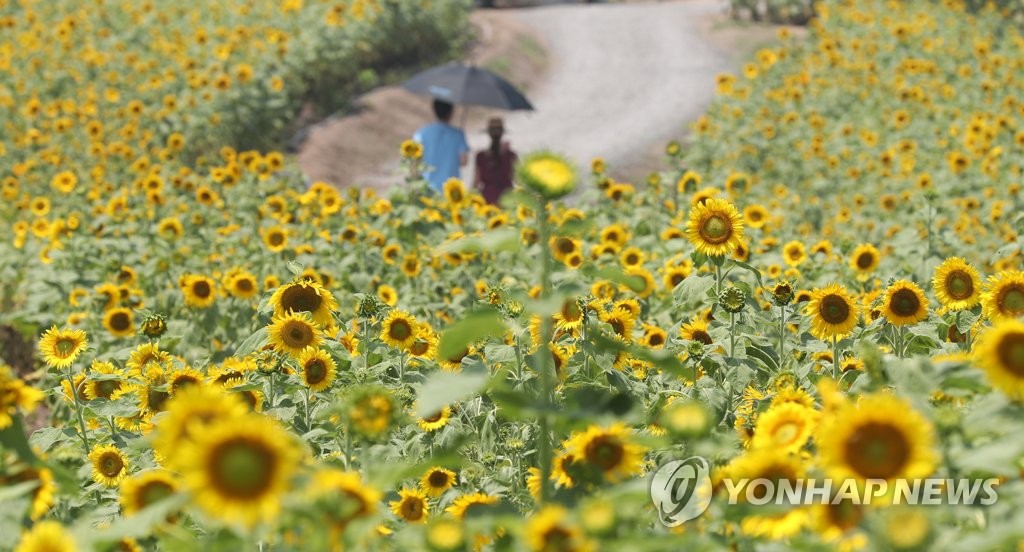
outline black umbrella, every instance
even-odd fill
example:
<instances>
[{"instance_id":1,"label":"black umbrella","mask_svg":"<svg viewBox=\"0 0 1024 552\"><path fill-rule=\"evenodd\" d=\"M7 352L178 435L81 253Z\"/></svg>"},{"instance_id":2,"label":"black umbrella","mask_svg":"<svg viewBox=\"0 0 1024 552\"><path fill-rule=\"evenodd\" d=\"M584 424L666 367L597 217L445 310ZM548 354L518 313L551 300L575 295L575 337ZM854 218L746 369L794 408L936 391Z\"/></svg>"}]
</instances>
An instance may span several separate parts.
<instances>
[{"instance_id":1,"label":"black umbrella","mask_svg":"<svg viewBox=\"0 0 1024 552\"><path fill-rule=\"evenodd\" d=\"M403 87L411 92L430 96L456 104L486 106L509 110L533 110L532 105L513 85L501 77L485 69L453 63L423 71L403 83Z\"/></svg>"}]
</instances>

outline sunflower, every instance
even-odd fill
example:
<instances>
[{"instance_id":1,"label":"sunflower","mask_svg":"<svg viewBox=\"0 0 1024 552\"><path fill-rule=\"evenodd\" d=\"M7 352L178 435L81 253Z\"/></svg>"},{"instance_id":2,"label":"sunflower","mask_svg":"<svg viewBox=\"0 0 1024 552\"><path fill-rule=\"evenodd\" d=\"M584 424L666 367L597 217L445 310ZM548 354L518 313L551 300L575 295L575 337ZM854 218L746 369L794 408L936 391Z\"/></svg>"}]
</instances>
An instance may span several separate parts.
<instances>
[{"instance_id":1,"label":"sunflower","mask_svg":"<svg viewBox=\"0 0 1024 552\"><path fill-rule=\"evenodd\" d=\"M614 309L599 315L600 321L611 326L614 333L621 338L628 341L632 340L632 334L635 323L635 319L630 312L622 309Z\"/></svg>"},{"instance_id":2,"label":"sunflower","mask_svg":"<svg viewBox=\"0 0 1024 552\"><path fill-rule=\"evenodd\" d=\"M95 446L90 453L89 458L92 464L92 477L95 482L108 487L115 487L126 477L128 470L128 460L117 448L111 445Z\"/></svg>"},{"instance_id":3,"label":"sunflower","mask_svg":"<svg viewBox=\"0 0 1024 552\"><path fill-rule=\"evenodd\" d=\"M985 316L993 321L1016 318L1024 315L1024 272L1015 270L1006 270L990 277L986 283L981 299Z\"/></svg>"},{"instance_id":4,"label":"sunflower","mask_svg":"<svg viewBox=\"0 0 1024 552\"><path fill-rule=\"evenodd\" d=\"M194 385L180 390L168 401L165 414L158 420L153 440L153 450L164 458L164 463L171 467L176 467L179 463L179 454L186 444L192 442L198 432L218 422L243 418L249 411L242 399L235 394L227 393L220 388L209 385Z\"/></svg>"},{"instance_id":5,"label":"sunflower","mask_svg":"<svg viewBox=\"0 0 1024 552\"><path fill-rule=\"evenodd\" d=\"M443 183L443 193L450 206L454 209L459 209L467 205L468 199L465 186L461 180L457 178L450 178Z\"/></svg>"},{"instance_id":6,"label":"sunflower","mask_svg":"<svg viewBox=\"0 0 1024 552\"><path fill-rule=\"evenodd\" d=\"M717 198L709 198L703 203L698 203L692 207L686 229L687 238L693 244L697 251L709 256L721 257L732 253L743 240L744 234L742 218L734 205L725 199Z\"/></svg>"},{"instance_id":7,"label":"sunflower","mask_svg":"<svg viewBox=\"0 0 1024 552\"><path fill-rule=\"evenodd\" d=\"M454 486L457 481L457 477L454 472L441 467L433 467L424 474L419 481L420 487L427 495L433 498L439 497L446 491Z\"/></svg>"},{"instance_id":8,"label":"sunflower","mask_svg":"<svg viewBox=\"0 0 1024 552\"><path fill-rule=\"evenodd\" d=\"M577 299L573 297L564 301L560 309L552 317L555 324L555 330L559 332L575 332L582 326L584 315L583 309L581 308Z\"/></svg>"},{"instance_id":9,"label":"sunflower","mask_svg":"<svg viewBox=\"0 0 1024 552\"><path fill-rule=\"evenodd\" d=\"M308 347L299 354L297 359L299 366L299 376L303 384L307 386L312 392L320 392L330 387L336 376L337 366L331 355L321 348Z\"/></svg>"},{"instance_id":10,"label":"sunflower","mask_svg":"<svg viewBox=\"0 0 1024 552\"><path fill-rule=\"evenodd\" d=\"M268 329L268 335L270 342L276 350L287 353L293 356L297 356L308 347L319 347L323 337L320 329L307 312L293 312L282 316L276 316Z\"/></svg>"},{"instance_id":11,"label":"sunflower","mask_svg":"<svg viewBox=\"0 0 1024 552\"><path fill-rule=\"evenodd\" d=\"M129 375L136 377L140 376L154 366L158 367L171 363L172 357L169 353L160 350L158 345L153 343L145 343L137 347L130 353L126 366Z\"/></svg>"},{"instance_id":12,"label":"sunflower","mask_svg":"<svg viewBox=\"0 0 1024 552\"><path fill-rule=\"evenodd\" d=\"M422 490L411 488L404 488L399 491L399 500L389 502L390 509L397 516L409 523L426 523L429 515L429 507L427 501L427 496Z\"/></svg>"},{"instance_id":13,"label":"sunflower","mask_svg":"<svg viewBox=\"0 0 1024 552\"><path fill-rule=\"evenodd\" d=\"M409 254L404 256L400 265L400 268L403 274L409 278L414 278L420 273L421 267L421 263L419 257L414 254Z\"/></svg>"},{"instance_id":14,"label":"sunflower","mask_svg":"<svg viewBox=\"0 0 1024 552\"><path fill-rule=\"evenodd\" d=\"M216 292L214 281L208 277L197 275L184 275L180 281L180 286L187 306L199 308L207 308L213 304L215 300Z\"/></svg>"},{"instance_id":15,"label":"sunflower","mask_svg":"<svg viewBox=\"0 0 1024 552\"><path fill-rule=\"evenodd\" d=\"M832 415L823 418L815 437L819 458L826 472L835 479L842 480L853 478L858 480L881 479L891 482L897 479L920 479L928 476L934 471L938 457L933 450L934 436L932 425L905 401L890 394L878 393L864 396L854 405L840 404Z\"/></svg>"},{"instance_id":16,"label":"sunflower","mask_svg":"<svg viewBox=\"0 0 1024 552\"><path fill-rule=\"evenodd\" d=\"M663 348L667 341L667 332L658 326L644 323L642 326L644 330L643 341L644 345L650 348L655 349Z\"/></svg>"},{"instance_id":17,"label":"sunflower","mask_svg":"<svg viewBox=\"0 0 1024 552\"><path fill-rule=\"evenodd\" d=\"M928 301L920 287L914 283L907 280L902 279L895 282L887 288L882 298L883 314L891 324L899 326L916 324L928 317Z\"/></svg>"},{"instance_id":18,"label":"sunflower","mask_svg":"<svg viewBox=\"0 0 1024 552\"><path fill-rule=\"evenodd\" d=\"M280 226L272 226L263 231L262 234L263 241L268 250L275 253L283 251L288 246L288 234L286 229Z\"/></svg>"},{"instance_id":19,"label":"sunflower","mask_svg":"<svg viewBox=\"0 0 1024 552\"><path fill-rule=\"evenodd\" d=\"M448 424L451 416L451 410L449 406L445 406L433 414L419 419L417 423L422 430L429 433L442 428Z\"/></svg>"},{"instance_id":20,"label":"sunflower","mask_svg":"<svg viewBox=\"0 0 1024 552\"><path fill-rule=\"evenodd\" d=\"M993 386L1015 400L1024 400L1024 321L1009 319L1005 319L997 322L994 326L983 333L974 349L975 361L986 373Z\"/></svg>"},{"instance_id":21,"label":"sunflower","mask_svg":"<svg viewBox=\"0 0 1024 552\"><path fill-rule=\"evenodd\" d=\"M416 339L409 348L408 351L411 355L417 358L428 359L432 359L436 357L438 339L435 333L428 323L424 323L417 324L416 335Z\"/></svg>"},{"instance_id":22,"label":"sunflower","mask_svg":"<svg viewBox=\"0 0 1024 552\"><path fill-rule=\"evenodd\" d=\"M857 246L851 254L849 264L856 274L858 279L862 281L867 279L870 275L878 266L880 262L880 254L877 248L873 245L864 243Z\"/></svg>"},{"instance_id":23,"label":"sunflower","mask_svg":"<svg viewBox=\"0 0 1024 552\"><path fill-rule=\"evenodd\" d=\"M710 345L714 342L708 330L710 325L703 317L697 316L687 323L683 324L680 328L680 336L686 340L699 342L705 345Z\"/></svg>"},{"instance_id":24,"label":"sunflower","mask_svg":"<svg viewBox=\"0 0 1024 552\"><path fill-rule=\"evenodd\" d=\"M43 334L39 342L39 348L47 365L51 367L61 369L70 367L73 363L85 349L88 343L86 334L83 330L73 329L59 329L55 325Z\"/></svg>"},{"instance_id":25,"label":"sunflower","mask_svg":"<svg viewBox=\"0 0 1024 552\"><path fill-rule=\"evenodd\" d=\"M353 520L374 515L382 497L380 492L364 483L358 473L331 469L320 469L312 476L308 493L322 505L318 509L327 519L333 531L342 531Z\"/></svg>"},{"instance_id":26,"label":"sunflower","mask_svg":"<svg viewBox=\"0 0 1024 552\"><path fill-rule=\"evenodd\" d=\"M387 389L375 386L354 389L346 402L347 406L346 414L352 430L370 439L375 439L383 435L398 421L397 416L400 412L395 399Z\"/></svg>"},{"instance_id":27,"label":"sunflower","mask_svg":"<svg viewBox=\"0 0 1024 552\"><path fill-rule=\"evenodd\" d=\"M270 418L252 413L243 417L220 421L195 436L195 440L187 444L180 454L183 480L195 503L209 515L227 521L235 521L251 527L260 521L272 519L280 510L282 497L289 488L291 478L302 458L302 449L294 441L291 434Z\"/></svg>"},{"instance_id":28,"label":"sunflower","mask_svg":"<svg viewBox=\"0 0 1024 552\"><path fill-rule=\"evenodd\" d=\"M762 228L768 220L769 214L766 208L758 204L754 204L745 208L743 212L743 217L747 226L756 229Z\"/></svg>"},{"instance_id":29,"label":"sunflower","mask_svg":"<svg viewBox=\"0 0 1024 552\"><path fill-rule=\"evenodd\" d=\"M963 259L956 257L950 257L936 268L932 282L935 295L939 302L948 310L957 311L969 309L979 304L981 297L980 293L981 283L978 271Z\"/></svg>"},{"instance_id":30,"label":"sunflower","mask_svg":"<svg viewBox=\"0 0 1024 552\"><path fill-rule=\"evenodd\" d=\"M179 490L178 476L166 470L156 469L138 473L124 480L120 486L120 502L123 514L127 516L133 515L154 504L175 494Z\"/></svg>"},{"instance_id":31,"label":"sunflower","mask_svg":"<svg viewBox=\"0 0 1024 552\"><path fill-rule=\"evenodd\" d=\"M190 386L203 384L204 378L203 374L199 371L188 366L183 366L175 369L166 375L168 390L172 396Z\"/></svg>"},{"instance_id":32,"label":"sunflower","mask_svg":"<svg viewBox=\"0 0 1024 552\"><path fill-rule=\"evenodd\" d=\"M496 505L500 499L496 496L478 492L478 493L467 494L457 497L445 511L456 518L461 520L465 519L469 511L483 510L490 506Z\"/></svg>"},{"instance_id":33,"label":"sunflower","mask_svg":"<svg viewBox=\"0 0 1024 552\"><path fill-rule=\"evenodd\" d=\"M58 521L43 521L33 525L30 531L24 533L15 548L15 552L75 552L79 549L72 534L64 529Z\"/></svg>"},{"instance_id":34,"label":"sunflower","mask_svg":"<svg viewBox=\"0 0 1024 552\"><path fill-rule=\"evenodd\" d=\"M805 261L807 257L806 250L804 243L799 241L790 241L783 246L783 259L786 264L793 267L798 266Z\"/></svg>"},{"instance_id":35,"label":"sunflower","mask_svg":"<svg viewBox=\"0 0 1024 552\"><path fill-rule=\"evenodd\" d=\"M622 251L620 255L620 262L625 267L637 267L642 266L645 261L647 256L639 247L631 246Z\"/></svg>"},{"instance_id":36,"label":"sunflower","mask_svg":"<svg viewBox=\"0 0 1024 552\"><path fill-rule=\"evenodd\" d=\"M592 426L585 431L572 437L564 443L564 448L581 462L597 470L609 482L617 482L640 473L645 448L631 441L631 433L623 423L615 423L608 427Z\"/></svg>"},{"instance_id":37,"label":"sunflower","mask_svg":"<svg viewBox=\"0 0 1024 552\"><path fill-rule=\"evenodd\" d=\"M569 520L569 513L564 507L556 505L548 505L533 514L527 521L525 527L525 539L529 550L540 552L554 551L565 552L578 552L592 549L592 544L586 541L580 528Z\"/></svg>"},{"instance_id":38,"label":"sunflower","mask_svg":"<svg viewBox=\"0 0 1024 552\"><path fill-rule=\"evenodd\" d=\"M377 295L381 300L384 303L390 307L394 307L398 301L397 291L391 286L385 284L377 287Z\"/></svg>"},{"instance_id":39,"label":"sunflower","mask_svg":"<svg viewBox=\"0 0 1024 552\"><path fill-rule=\"evenodd\" d=\"M814 430L819 416L817 411L800 404L792 402L785 402L774 406L758 416L752 441L751 447L757 449L763 448L792 453L798 453L807 442Z\"/></svg>"},{"instance_id":40,"label":"sunflower","mask_svg":"<svg viewBox=\"0 0 1024 552\"><path fill-rule=\"evenodd\" d=\"M135 327L131 310L123 307L116 307L105 312L102 323L105 329L112 335L116 337L129 337L135 334Z\"/></svg>"},{"instance_id":41,"label":"sunflower","mask_svg":"<svg viewBox=\"0 0 1024 552\"><path fill-rule=\"evenodd\" d=\"M851 333L858 320L860 312L858 304L844 287L838 284L832 284L823 288L814 289L811 293L811 298L806 307L806 313L811 319L811 333L820 340L840 339Z\"/></svg>"},{"instance_id":42,"label":"sunflower","mask_svg":"<svg viewBox=\"0 0 1024 552\"><path fill-rule=\"evenodd\" d=\"M309 313L312 320L322 327L330 326L333 322L333 313L339 306L333 294L318 282L306 279L299 279L290 283L278 287L271 296L270 303L273 307L275 316L281 317L291 313Z\"/></svg>"},{"instance_id":43,"label":"sunflower","mask_svg":"<svg viewBox=\"0 0 1024 552\"><path fill-rule=\"evenodd\" d=\"M382 341L395 348L408 350L416 340L416 333L417 323L415 318L411 317L407 312L398 310L391 310L383 322L380 337Z\"/></svg>"},{"instance_id":44,"label":"sunflower","mask_svg":"<svg viewBox=\"0 0 1024 552\"><path fill-rule=\"evenodd\" d=\"M542 151L529 154L518 163L515 173L517 181L536 192L546 199L555 199L566 196L573 191L576 185L576 172L573 166L565 157L549 152Z\"/></svg>"},{"instance_id":45,"label":"sunflower","mask_svg":"<svg viewBox=\"0 0 1024 552\"><path fill-rule=\"evenodd\" d=\"M250 299L256 296L259 292L259 286L255 276L245 271L240 271L230 275L225 283L225 286L231 296L244 299Z\"/></svg>"},{"instance_id":46,"label":"sunflower","mask_svg":"<svg viewBox=\"0 0 1024 552\"><path fill-rule=\"evenodd\" d=\"M30 411L45 397L43 392L27 385L21 379L17 377L9 366L0 361L0 430L11 426L19 410L26 412Z\"/></svg>"}]
</instances>

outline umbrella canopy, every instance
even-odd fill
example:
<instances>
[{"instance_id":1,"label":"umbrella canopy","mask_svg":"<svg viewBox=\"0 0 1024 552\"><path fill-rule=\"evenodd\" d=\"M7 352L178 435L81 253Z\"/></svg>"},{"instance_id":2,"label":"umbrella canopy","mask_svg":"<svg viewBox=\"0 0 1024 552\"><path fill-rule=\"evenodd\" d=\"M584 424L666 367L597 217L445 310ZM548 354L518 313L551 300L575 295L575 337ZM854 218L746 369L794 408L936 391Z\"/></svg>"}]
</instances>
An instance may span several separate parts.
<instances>
[{"instance_id":1,"label":"umbrella canopy","mask_svg":"<svg viewBox=\"0 0 1024 552\"><path fill-rule=\"evenodd\" d=\"M430 96L456 104L485 106L508 110L533 110L532 105L511 83L490 71L473 66L466 66L456 62L423 71L403 83L403 87L411 92Z\"/></svg>"}]
</instances>

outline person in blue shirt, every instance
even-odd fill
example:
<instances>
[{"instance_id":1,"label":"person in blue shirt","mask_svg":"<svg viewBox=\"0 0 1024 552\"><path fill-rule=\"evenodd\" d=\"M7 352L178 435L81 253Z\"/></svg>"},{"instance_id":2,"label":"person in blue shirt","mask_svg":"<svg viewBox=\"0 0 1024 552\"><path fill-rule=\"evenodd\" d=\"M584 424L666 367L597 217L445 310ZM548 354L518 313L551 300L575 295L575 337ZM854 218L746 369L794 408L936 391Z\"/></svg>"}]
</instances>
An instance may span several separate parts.
<instances>
[{"instance_id":1,"label":"person in blue shirt","mask_svg":"<svg viewBox=\"0 0 1024 552\"><path fill-rule=\"evenodd\" d=\"M433 190L442 193L444 182L451 178L460 178L460 167L467 165L469 148L464 131L449 124L455 107L444 100L434 99L433 108L437 121L421 128L415 133L413 139L424 147L422 159L426 167L424 176Z\"/></svg>"}]
</instances>

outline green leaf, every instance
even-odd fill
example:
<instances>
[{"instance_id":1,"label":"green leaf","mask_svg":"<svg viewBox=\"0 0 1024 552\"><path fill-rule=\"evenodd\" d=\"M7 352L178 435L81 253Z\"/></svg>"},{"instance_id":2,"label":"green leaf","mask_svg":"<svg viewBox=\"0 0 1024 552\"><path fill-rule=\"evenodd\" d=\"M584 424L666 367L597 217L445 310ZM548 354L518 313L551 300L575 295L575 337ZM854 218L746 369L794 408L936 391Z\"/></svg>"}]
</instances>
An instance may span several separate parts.
<instances>
[{"instance_id":1,"label":"green leaf","mask_svg":"<svg viewBox=\"0 0 1024 552\"><path fill-rule=\"evenodd\" d=\"M492 309L483 309L470 314L465 318L448 327L441 336L438 347L438 354L440 358L451 358L463 350L470 344L485 337L503 335L506 330L506 326L499 313Z\"/></svg>"},{"instance_id":2,"label":"green leaf","mask_svg":"<svg viewBox=\"0 0 1024 552\"><path fill-rule=\"evenodd\" d=\"M17 415L12 418L12 424L0 431L0 443L3 449L13 450L21 460L30 465L36 465L38 461L30 446L25 433L20 415Z\"/></svg>"},{"instance_id":3,"label":"green leaf","mask_svg":"<svg viewBox=\"0 0 1024 552\"><path fill-rule=\"evenodd\" d=\"M482 363L475 364L469 364L459 373L435 372L426 380L419 390L417 402L417 416L422 417L428 416L437 412L443 407L477 394L485 387L489 378L489 374Z\"/></svg>"},{"instance_id":4,"label":"green leaf","mask_svg":"<svg viewBox=\"0 0 1024 552\"><path fill-rule=\"evenodd\" d=\"M183 494L176 494L146 507L134 515L118 519L105 529L100 531L93 527L93 522L87 515L74 525L72 532L78 542L84 544L83 549L94 549L93 543L116 541L125 538L140 538L149 535L155 525L166 522L167 515L182 507L188 497Z\"/></svg>"},{"instance_id":5,"label":"green leaf","mask_svg":"<svg viewBox=\"0 0 1024 552\"><path fill-rule=\"evenodd\" d=\"M236 350L234 354L239 357L243 357L262 347L266 344L268 337L268 332L266 327L262 327L243 341Z\"/></svg>"},{"instance_id":6,"label":"green leaf","mask_svg":"<svg viewBox=\"0 0 1024 552\"><path fill-rule=\"evenodd\" d=\"M604 279L619 284L624 285L635 291L639 291L643 289L644 285L644 280L640 276L630 275L618 267L611 266L593 269L584 269L584 274L589 277L596 279Z\"/></svg>"},{"instance_id":7,"label":"green leaf","mask_svg":"<svg viewBox=\"0 0 1024 552\"><path fill-rule=\"evenodd\" d=\"M98 416L105 417L113 416L118 417L129 417L135 415L138 411L138 407L126 401L95 400L88 403L86 409Z\"/></svg>"},{"instance_id":8,"label":"green leaf","mask_svg":"<svg viewBox=\"0 0 1024 552\"><path fill-rule=\"evenodd\" d=\"M508 251L518 250L520 246L520 236L518 231L509 227L504 227L476 236L468 236L443 243L436 247L435 251L440 254L455 252Z\"/></svg>"}]
</instances>

